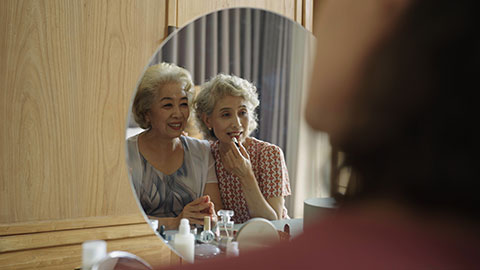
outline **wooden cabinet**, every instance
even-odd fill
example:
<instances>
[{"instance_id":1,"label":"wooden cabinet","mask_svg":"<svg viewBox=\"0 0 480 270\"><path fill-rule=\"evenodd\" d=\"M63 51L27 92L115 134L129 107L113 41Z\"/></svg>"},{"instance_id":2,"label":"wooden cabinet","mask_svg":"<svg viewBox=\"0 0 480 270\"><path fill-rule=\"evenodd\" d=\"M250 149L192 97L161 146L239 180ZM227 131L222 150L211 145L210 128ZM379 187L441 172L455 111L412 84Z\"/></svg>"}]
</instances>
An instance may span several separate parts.
<instances>
[{"instance_id":1,"label":"wooden cabinet","mask_svg":"<svg viewBox=\"0 0 480 270\"><path fill-rule=\"evenodd\" d=\"M167 25L180 27L197 16L222 8L242 6L260 7L280 13L311 28L311 0L269 1L152 0L140 1L132 0L110 1L82 0L2 0L0 4L0 154L0 269L72 269L81 265L81 242L92 239L107 239L109 250L125 250L136 254L153 264L167 264L180 261L164 243L158 240L145 222L137 206L127 175L124 144L127 111L139 77L150 58L167 35Z\"/></svg>"},{"instance_id":2,"label":"wooden cabinet","mask_svg":"<svg viewBox=\"0 0 480 270\"><path fill-rule=\"evenodd\" d=\"M179 27L186 25L189 22L202 15L207 14L213 11L221 9L239 7L249 7L265 9L282 15L304 26L307 30L311 31L312 27L312 18L313 0L265 0L261 1L255 0L198 0L194 1L188 0L168 0L168 25Z\"/></svg>"},{"instance_id":3,"label":"wooden cabinet","mask_svg":"<svg viewBox=\"0 0 480 270\"><path fill-rule=\"evenodd\" d=\"M177 8L175 26L181 27L197 17L211 12L218 9L237 7L253 7L266 9L283 15L293 20L300 19L301 17L301 13L297 14L297 11L301 11L302 1L280 0L261 1L251 0L232 0L228 1L216 0L211 1L207 0L192 1L186 0L176 0ZM170 19L169 22L173 22Z\"/></svg>"}]
</instances>

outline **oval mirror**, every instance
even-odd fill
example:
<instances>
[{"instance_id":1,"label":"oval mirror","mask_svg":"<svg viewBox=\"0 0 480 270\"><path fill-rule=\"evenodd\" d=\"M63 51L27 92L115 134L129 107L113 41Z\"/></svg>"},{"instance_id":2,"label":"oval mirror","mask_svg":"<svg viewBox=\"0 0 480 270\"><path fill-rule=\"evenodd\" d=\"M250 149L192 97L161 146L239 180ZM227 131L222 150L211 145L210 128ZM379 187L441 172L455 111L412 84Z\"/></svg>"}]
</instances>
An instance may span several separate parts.
<instances>
[{"instance_id":1,"label":"oval mirror","mask_svg":"<svg viewBox=\"0 0 480 270\"><path fill-rule=\"evenodd\" d=\"M198 18L184 27L171 33L152 57L145 70L150 66L163 62L173 63L190 71L195 86L199 86L219 73L235 75L251 82L257 87L260 103L257 109L258 119L258 128L253 132L252 136L279 146L283 150L290 180L291 194L284 200L290 219L300 221L298 228L302 229L303 203L306 198L328 196L329 192L330 162L330 146L327 135L310 130L303 117L303 110L309 79L310 71L313 64L315 41L313 35L297 23L285 17L265 10L249 8L233 8L214 12ZM128 117L127 139L144 131L134 120L131 112L131 104ZM189 136L197 137L201 136L193 124L193 114L191 114L186 130ZM162 234L166 241L170 239L172 232L167 231ZM135 178L130 168L129 175L131 182ZM137 194L137 201L140 208L144 208ZM136 195L139 190L132 184ZM157 223L151 223L156 229Z\"/></svg>"}]
</instances>

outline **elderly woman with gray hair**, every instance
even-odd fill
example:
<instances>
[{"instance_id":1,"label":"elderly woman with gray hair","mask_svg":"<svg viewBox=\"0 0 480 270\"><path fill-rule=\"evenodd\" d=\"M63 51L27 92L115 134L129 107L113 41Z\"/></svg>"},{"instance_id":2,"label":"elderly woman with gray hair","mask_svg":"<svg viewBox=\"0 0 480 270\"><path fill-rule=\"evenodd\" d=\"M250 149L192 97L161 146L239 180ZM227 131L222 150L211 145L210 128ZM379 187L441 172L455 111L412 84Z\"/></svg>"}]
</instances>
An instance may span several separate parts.
<instances>
[{"instance_id":1,"label":"elderly woman with gray hair","mask_svg":"<svg viewBox=\"0 0 480 270\"><path fill-rule=\"evenodd\" d=\"M208 142L188 137L182 135L190 114L190 106L193 94L193 83L189 72L173 64L162 63L149 67L146 71L139 86L134 100L132 109L135 120L146 131L127 139L128 157L128 164L132 181L140 203L146 214L152 219L156 219L168 229L177 229L181 218L188 218L191 224L203 224L204 216L209 216L216 221L215 206L222 208L214 166L214 162Z\"/></svg>"},{"instance_id":2,"label":"elderly woman with gray hair","mask_svg":"<svg viewBox=\"0 0 480 270\"><path fill-rule=\"evenodd\" d=\"M194 102L196 118L203 136L211 141L211 148L215 161L215 166L221 198L225 209L234 210L235 214L233 220L238 223L242 223L253 217L261 217L271 220L288 218L286 209L284 205L284 197L290 195L290 190L288 174L282 150L278 146L250 137L251 132L257 127L255 108L259 105L258 95L255 86L246 80L235 76L220 74L203 85L201 90Z\"/></svg>"}]
</instances>

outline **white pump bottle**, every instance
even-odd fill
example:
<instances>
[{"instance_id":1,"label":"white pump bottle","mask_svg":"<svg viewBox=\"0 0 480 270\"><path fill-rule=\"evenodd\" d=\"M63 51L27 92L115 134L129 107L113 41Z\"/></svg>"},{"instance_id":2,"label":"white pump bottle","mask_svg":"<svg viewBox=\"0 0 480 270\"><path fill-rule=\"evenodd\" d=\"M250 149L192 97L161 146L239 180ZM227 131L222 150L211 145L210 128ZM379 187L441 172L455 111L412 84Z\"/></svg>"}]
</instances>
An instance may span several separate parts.
<instances>
[{"instance_id":1,"label":"white pump bottle","mask_svg":"<svg viewBox=\"0 0 480 270\"><path fill-rule=\"evenodd\" d=\"M192 263L194 262L194 245L195 239L194 235L190 231L190 227L188 219L182 218L180 222L179 231L175 236L174 241L174 247L176 251L180 253L180 254L187 262Z\"/></svg>"}]
</instances>

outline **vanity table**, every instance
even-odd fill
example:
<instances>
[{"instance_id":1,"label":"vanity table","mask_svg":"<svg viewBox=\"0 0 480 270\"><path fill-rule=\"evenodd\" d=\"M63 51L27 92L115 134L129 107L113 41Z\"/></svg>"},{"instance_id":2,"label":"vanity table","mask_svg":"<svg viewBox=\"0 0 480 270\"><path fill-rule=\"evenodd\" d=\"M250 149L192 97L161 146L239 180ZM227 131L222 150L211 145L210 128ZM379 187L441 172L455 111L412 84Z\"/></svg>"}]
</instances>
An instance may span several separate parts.
<instances>
[{"instance_id":1,"label":"vanity table","mask_svg":"<svg viewBox=\"0 0 480 270\"><path fill-rule=\"evenodd\" d=\"M270 245L280 242L289 241L303 232L303 218L295 219L288 219L269 221L262 218L254 218L242 224L235 224L233 230L234 230L235 240L238 244L239 252L241 253L250 249L263 248L269 248ZM215 241L210 244L203 244L198 242L195 247L196 251L195 260L202 260L220 256L226 256L226 242L220 243ZM202 254L202 251L197 255L197 248L204 246L210 246L212 250L216 250L219 251L212 256ZM288 225L288 231L290 236L288 237L284 234L286 225Z\"/></svg>"},{"instance_id":2,"label":"vanity table","mask_svg":"<svg viewBox=\"0 0 480 270\"><path fill-rule=\"evenodd\" d=\"M280 231L284 231L284 228L286 224L288 224L290 228L290 234L291 238L297 237L299 235L303 232L303 218L299 218L295 219L289 219L275 220L270 222L275 226L276 229ZM244 224L240 224L238 225L242 225Z\"/></svg>"},{"instance_id":3,"label":"vanity table","mask_svg":"<svg viewBox=\"0 0 480 270\"><path fill-rule=\"evenodd\" d=\"M298 218L296 219L286 219L270 221L264 220L268 222L273 225L273 226L277 232L285 232L285 225L289 225L289 236L290 234L289 240L290 240L302 234L303 230L303 218ZM165 232L165 239L167 243L171 244L175 234L177 233L177 230L169 230ZM235 224L233 229L236 236L241 230L248 222L239 224ZM195 229L192 229L192 233L196 234L196 239L199 240L200 238L200 232ZM217 256L225 256L225 250L222 249ZM200 258L197 253L195 260L203 260L206 258ZM201 245L205 245L197 241L196 248ZM213 245L218 247L221 245L215 241ZM279 241L286 241L284 238ZM271 233L271 231L268 232Z\"/></svg>"},{"instance_id":4,"label":"vanity table","mask_svg":"<svg viewBox=\"0 0 480 270\"><path fill-rule=\"evenodd\" d=\"M276 220L270 221L278 231L284 231L285 225L288 224L290 228L290 234L292 238L296 237L302 233L303 231L303 218L297 218L295 219L288 219ZM167 240L172 238L170 237L172 236L178 231L174 230L168 230L167 232L166 230ZM234 231L239 231L245 223L241 223L239 224L235 224L234 227Z\"/></svg>"}]
</instances>

